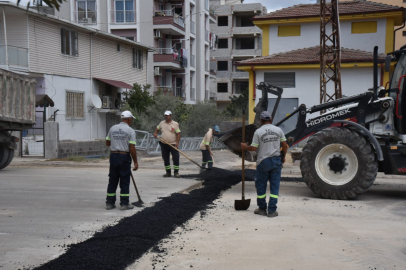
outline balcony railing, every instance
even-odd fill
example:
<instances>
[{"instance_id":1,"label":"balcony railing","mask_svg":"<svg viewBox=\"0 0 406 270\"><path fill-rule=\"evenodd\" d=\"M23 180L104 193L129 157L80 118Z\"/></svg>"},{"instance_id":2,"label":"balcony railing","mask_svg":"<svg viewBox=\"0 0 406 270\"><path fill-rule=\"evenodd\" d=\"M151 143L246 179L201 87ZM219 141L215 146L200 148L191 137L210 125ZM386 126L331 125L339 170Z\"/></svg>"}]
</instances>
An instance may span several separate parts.
<instances>
[{"instance_id":1,"label":"balcony railing","mask_svg":"<svg viewBox=\"0 0 406 270\"><path fill-rule=\"evenodd\" d=\"M171 48L155 48L155 50L154 54L163 54L170 55L172 54L173 56L173 60L181 61L181 57L180 53L175 53L173 49Z\"/></svg>"},{"instance_id":2,"label":"balcony railing","mask_svg":"<svg viewBox=\"0 0 406 270\"><path fill-rule=\"evenodd\" d=\"M205 62L205 71L208 72L210 71L210 63L207 59Z\"/></svg>"},{"instance_id":3,"label":"balcony railing","mask_svg":"<svg viewBox=\"0 0 406 270\"><path fill-rule=\"evenodd\" d=\"M210 41L209 38L209 31L207 30L205 30L205 41L209 42Z\"/></svg>"},{"instance_id":4,"label":"balcony railing","mask_svg":"<svg viewBox=\"0 0 406 270\"><path fill-rule=\"evenodd\" d=\"M196 100L196 92L195 88L190 88L190 100Z\"/></svg>"},{"instance_id":5,"label":"balcony railing","mask_svg":"<svg viewBox=\"0 0 406 270\"><path fill-rule=\"evenodd\" d=\"M111 23L118 24L131 24L136 23L136 11L134 10L125 10L127 11L121 10L112 10L111 13Z\"/></svg>"},{"instance_id":6,"label":"balcony railing","mask_svg":"<svg viewBox=\"0 0 406 270\"><path fill-rule=\"evenodd\" d=\"M8 55L8 65L11 66L28 67L28 49L19 47L11 46L0 45L0 65L7 65L6 60L6 49L7 47Z\"/></svg>"},{"instance_id":7,"label":"balcony railing","mask_svg":"<svg viewBox=\"0 0 406 270\"><path fill-rule=\"evenodd\" d=\"M183 87L162 86L155 86L155 89L154 94L157 94L159 91L161 94L168 95L178 97L185 98L185 88Z\"/></svg>"},{"instance_id":8,"label":"balcony railing","mask_svg":"<svg viewBox=\"0 0 406 270\"><path fill-rule=\"evenodd\" d=\"M208 10L209 10L209 0L205 0L205 9Z\"/></svg>"},{"instance_id":9,"label":"balcony railing","mask_svg":"<svg viewBox=\"0 0 406 270\"><path fill-rule=\"evenodd\" d=\"M190 32L194 34L196 33L195 30L195 22L194 21L190 21L190 27L191 25L190 30Z\"/></svg>"},{"instance_id":10,"label":"balcony railing","mask_svg":"<svg viewBox=\"0 0 406 270\"><path fill-rule=\"evenodd\" d=\"M155 17L173 17L173 22L178 25L182 27L183 29L185 26L185 21L184 17L180 16L177 14L172 10L155 10L154 15L155 13Z\"/></svg>"},{"instance_id":11,"label":"balcony railing","mask_svg":"<svg viewBox=\"0 0 406 270\"><path fill-rule=\"evenodd\" d=\"M192 67L195 67L195 55L191 55L190 64Z\"/></svg>"},{"instance_id":12,"label":"balcony railing","mask_svg":"<svg viewBox=\"0 0 406 270\"><path fill-rule=\"evenodd\" d=\"M97 12L95 11L76 11L78 12L74 12L74 18L76 23L87 24L97 24Z\"/></svg>"}]
</instances>

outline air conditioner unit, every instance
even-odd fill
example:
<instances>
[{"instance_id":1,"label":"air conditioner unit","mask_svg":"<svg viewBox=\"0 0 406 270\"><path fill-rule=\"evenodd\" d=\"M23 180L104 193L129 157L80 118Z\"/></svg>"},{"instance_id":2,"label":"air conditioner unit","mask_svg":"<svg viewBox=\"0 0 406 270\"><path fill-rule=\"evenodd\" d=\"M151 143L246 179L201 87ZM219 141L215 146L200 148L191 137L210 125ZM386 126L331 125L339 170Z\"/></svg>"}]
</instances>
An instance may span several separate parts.
<instances>
[{"instance_id":1,"label":"air conditioner unit","mask_svg":"<svg viewBox=\"0 0 406 270\"><path fill-rule=\"evenodd\" d=\"M154 75L157 76L162 76L162 71L160 67L155 67L154 70Z\"/></svg>"},{"instance_id":2,"label":"air conditioner unit","mask_svg":"<svg viewBox=\"0 0 406 270\"><path fill-rule=\"evenodd\" d=\"M102 99L102 108L108 109L109 107L110 109L111 104L110 106L110 98L107 96L103 96Z\"/></svg>"},{"instance_id":3,"label":"air conditioner unit","mask_svg":"<svg viewBox=\"0 0 406 270\"><path fill-rule=\"evenodd\" d=\"M154 37L157 39L162 38L162 35L160 30L155 30L154 33Z\"/></svg>"},{"instance_id":4,"label":"air conditioner unit","mask_svg":"<svg viewBox=\"0 0 406 270\"><path fill-rule=\"evenodd\" d=\"M82 23L87 24L91 24L92 22L92 18L83 18L82 21Z\"/></svg>"}]
</instances>

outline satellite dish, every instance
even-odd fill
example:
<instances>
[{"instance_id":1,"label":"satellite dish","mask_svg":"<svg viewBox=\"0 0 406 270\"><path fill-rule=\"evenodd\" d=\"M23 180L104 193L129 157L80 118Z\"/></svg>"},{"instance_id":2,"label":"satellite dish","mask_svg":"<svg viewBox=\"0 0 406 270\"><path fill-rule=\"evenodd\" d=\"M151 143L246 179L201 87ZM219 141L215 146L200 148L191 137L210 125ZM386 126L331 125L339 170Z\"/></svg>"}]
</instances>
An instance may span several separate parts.
<instances>
[{"instance_id":1,"label":"satellite dish","mask_svg":"<svg viewBox=\"0 0 406 270\"><path fill-rule=\"evenodd\" d=\"M91 98L93 106L98 109L101 108L102 104L102 102L99 96L95 94L93 94Z\"/></svg>"}]
</instances>

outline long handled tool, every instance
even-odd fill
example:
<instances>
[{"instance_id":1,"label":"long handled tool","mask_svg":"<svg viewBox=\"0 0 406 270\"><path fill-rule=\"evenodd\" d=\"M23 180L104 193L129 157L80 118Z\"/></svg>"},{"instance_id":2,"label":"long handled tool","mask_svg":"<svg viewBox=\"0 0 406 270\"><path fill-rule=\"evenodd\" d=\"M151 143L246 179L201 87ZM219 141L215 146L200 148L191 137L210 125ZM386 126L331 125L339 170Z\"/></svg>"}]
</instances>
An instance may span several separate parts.
<instances>
[{"instance_id":1,"label":"long handled tool","mask_svg":"<svg viewBox=\"0 0 406 270\"><path fill-rule=\"evenodd\" d=\"M159 137L157 137L160 141L168 145L173 148L184 156L189 160L198 166L203 169L207 169L205 168L204 168L200 165L194 161L181 151L172 145L170 144L165 140Z\"/></svg>"},{"instance_id":2,"label":"long handled tool","mask_svg":"<svg viewBox=\"0 0 406 270\"><path fill-rule=\"evenodd\" d=\"M235 200L235 210L246 210L249 208L251 199L245 199L245 193L244 195L245 187L245 150L242 150L242 199L240 200ZM245 142L245 109L243 109L242 131L242 142Z\"/></svg>"},{"instance_id":3,"label":"long handled tool","mask_svg":"<svg viewBox=\"0 0 406 270\"><path fill-rule=\"evenodd\" d=\"M138 200L138 202L133 202L132 205L139 207L143 207L144 202L142 201L137 188L132 172L130 170L132 181L133 183L137 194Z\"/></svg>"}]
</instances>

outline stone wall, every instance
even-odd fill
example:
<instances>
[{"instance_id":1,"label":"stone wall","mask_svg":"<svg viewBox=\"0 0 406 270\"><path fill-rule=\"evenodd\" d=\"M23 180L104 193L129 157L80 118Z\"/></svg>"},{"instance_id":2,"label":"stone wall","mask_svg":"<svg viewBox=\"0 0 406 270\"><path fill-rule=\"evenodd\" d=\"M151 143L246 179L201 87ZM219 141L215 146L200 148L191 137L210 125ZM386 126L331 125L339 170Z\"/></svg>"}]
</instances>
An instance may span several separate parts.
<instances>
[{"instance_id":1,"label":"stone wall","mask_svg":"<svg viewBox=\"0 0 406 270\"><path fill-rule=\"evenodd\" d=\"M76 141L67 140L63 141L60 141L59 146L59 151L58 158L66 158L70 156L88 156L103 155L107 155L109 150L105 143L105 140L85 141Z\"/></svg>"}]
</instances>

